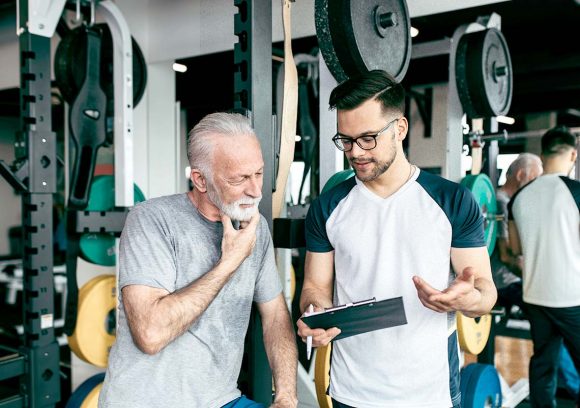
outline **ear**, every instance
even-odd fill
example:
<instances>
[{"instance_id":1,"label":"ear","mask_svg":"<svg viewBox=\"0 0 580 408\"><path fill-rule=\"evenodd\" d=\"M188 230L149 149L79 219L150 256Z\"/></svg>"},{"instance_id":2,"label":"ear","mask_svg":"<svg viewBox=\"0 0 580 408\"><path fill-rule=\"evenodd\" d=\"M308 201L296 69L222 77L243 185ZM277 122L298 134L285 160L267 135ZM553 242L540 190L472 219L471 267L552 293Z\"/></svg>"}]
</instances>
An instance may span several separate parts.
<instances>
[{"instance_id":1,"label":"ear","mask_svg":"<svg viewBox=\"0 0 580 408\"><path fill-rule=\"evenodd\" d=\"M397 130L398 128L397 136L397 140L402 142L406 137L407 135L409 126L408 121L406 117L402 116L397 122Z\"/></svg>"},{"instance_id":2,"label":"ear","mask_svg":"<svg viewBox=\"0 0 580 408\"><path fill-rule=\"evenodd\" d=\"M578 150L574 149L573 151L572 149L571 161L574 162L577 160L578 152Z\"/></svg>"},{"instance_id":3,"label":"ear","mask_svg":"<svg viewBox=\"0 0 580 408\"><path fill-rule=\"evenodd\" d=\"M524 173L523 169L518 169L515 175L515 178L518 183L518 185L522 181L524 177Z\"/></svg>"},{"instance_id":4,"label":"ear","mask_svg":"<svg viewBox=\"0 0 580 408\"><path fill-rule=\"evenodd\" d=\"M207 191L207 187L206 180L202 173L197 169L192 169L191 172L190 178L195 189L196 189L201 192L205 192Z\"/></svg>"}]
</instances>

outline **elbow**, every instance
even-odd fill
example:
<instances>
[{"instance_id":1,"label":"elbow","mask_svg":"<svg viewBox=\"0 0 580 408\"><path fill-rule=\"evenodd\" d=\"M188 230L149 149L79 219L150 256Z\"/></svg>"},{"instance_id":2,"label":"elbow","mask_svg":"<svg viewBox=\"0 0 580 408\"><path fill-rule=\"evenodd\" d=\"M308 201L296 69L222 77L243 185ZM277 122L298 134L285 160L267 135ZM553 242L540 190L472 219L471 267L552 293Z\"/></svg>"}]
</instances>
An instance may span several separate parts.
<instances>
[{"instance_id":1,"label":"elbow","mask_svg":"<svg viewBox=\"0 0 580 408\"><path fill-rule=\"evenodd\" d=\"M153 333L153 330L149 329L138 335L133 335L133 341L135 345L139 350L145 354L150 355L155 355L159 353L165 346L157 334Z\"/></svg>"}]
</instances>

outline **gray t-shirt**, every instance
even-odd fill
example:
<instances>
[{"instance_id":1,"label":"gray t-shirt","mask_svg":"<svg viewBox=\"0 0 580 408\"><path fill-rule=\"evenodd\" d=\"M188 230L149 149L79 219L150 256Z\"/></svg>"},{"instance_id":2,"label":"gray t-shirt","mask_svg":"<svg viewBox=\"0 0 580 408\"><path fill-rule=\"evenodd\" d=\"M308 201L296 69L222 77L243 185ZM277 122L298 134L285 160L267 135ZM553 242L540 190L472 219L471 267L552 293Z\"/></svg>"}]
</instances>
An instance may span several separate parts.
<instances>
[{"instance_id":1,"label":"gray t-shirt","mask_svg":"<svg viewBox=\"0 0 580 408\"><path fill-rule=\"evenodd\" d=\"M173 407L219 407L240 396L237 381L243 356L244 342L253 301L260 303L270 301L281 292L281 284L275 264L272 241L266 221L262 216L257 231L257 242L251 254L241 265L200 318L192 324L188 330L155 355L147 355L136 348L130 333L120 295L118 324L115 343L111 349L106 377L99 401L99 407ZM171 293L190 284L212 269L220 259L223 224L206 220L191 203L186 194L178 194L154 199L138 204L129 214L121 237L119 287L136 284L165 289Z\"/></svg>"},{"instance_id":2,"label":"gray t-shirt","mask_svg":"<svg viewBox=\"0 0 580 408\"><path fill-rule=\"evenodd\" d=\"M512 271L509 266L502 262L499 253L499 248L497 244L491 258L491 264L494 282L497 288L498 289L502 289L513 283L521 281L521 278ZM499 190L496 195L498 210L498 214L503 214L504 218L500 221L497 222L497 238L507 240L509 239L508 223L508 216L507 207L510 199L506 193L500 190Z\"/></svg>"}]
</instances>

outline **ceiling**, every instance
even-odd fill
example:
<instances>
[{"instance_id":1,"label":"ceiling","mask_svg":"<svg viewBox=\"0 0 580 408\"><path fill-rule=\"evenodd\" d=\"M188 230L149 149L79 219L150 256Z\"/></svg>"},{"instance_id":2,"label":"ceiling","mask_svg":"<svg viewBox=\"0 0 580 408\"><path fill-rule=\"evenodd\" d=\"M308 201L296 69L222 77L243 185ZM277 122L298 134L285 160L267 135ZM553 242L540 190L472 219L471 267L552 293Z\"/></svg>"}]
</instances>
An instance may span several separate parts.
<instances>
[{"instance_id":1,"label":"ceiling","mask_svg":"<svg viewBox=\"0 0 580 408\"><path fill-rule=\"evenodd\" d=\"M484 16L494 12L501 16L501 28L510 50L514 76L514 91L510 114L517 115L532 112L557 111L565 115L576 116L580 108L580 35L578 31L580 20L580 0L514 0L496 4L435 15L416 18L412 20L412 25L420 31L414 42L425 42L452 36L455 29L461 25L475 21L478 16ZM420 67L412 61L406 81L413 83L424 81L431 76L433 80L444 80L433 65Z\"/></svg>"},{"instance_id":2,"label":"ceiling","mask_svg":"<svg viewBox=\"0 0 580 408\"><path fill-rule=\"evenodd\" d=\"M495 12L501 16L502 30L510 50L514 75L514 89L510 115L518 116L533 112L556 111L571 126L580 126L580 37L577 26L580 22L580 0L513 0L478 7L413 18L411 24L419 30L419 35L413 39L413 43L423 43L450 37L456 28L463 24L474 22L477 18ZM195 64L198 68L192 69L185 75L178 75L177 93L183 107L208 102L207 97L199 98L200 92L191 92L191 89L210 87L209 94L225 94L226 99L225 105L229 104L229 97L233 92L233 57L231 51L198 58L219 59L218 63ZM411 85L446 81L448 65L447 57L442 56L424 65L412 59L404 84ZM18 112L17 91L0 91L0 108L5 112ZM316 44L316 37L294 40L294 52L309 52ZM0 12L7 12L16 6L13 0L0 0ZM220 90L211 90L212 83Z\"/></svg>"}]
</instances>

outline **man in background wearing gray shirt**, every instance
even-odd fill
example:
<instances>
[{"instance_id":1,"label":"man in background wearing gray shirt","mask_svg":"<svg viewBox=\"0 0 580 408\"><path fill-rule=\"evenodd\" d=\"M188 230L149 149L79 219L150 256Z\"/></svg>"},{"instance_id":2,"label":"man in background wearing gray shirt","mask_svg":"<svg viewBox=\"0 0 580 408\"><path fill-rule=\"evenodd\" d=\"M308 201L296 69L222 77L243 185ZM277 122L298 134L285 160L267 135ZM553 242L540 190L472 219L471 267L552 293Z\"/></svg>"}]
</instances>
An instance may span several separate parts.
<instances>
[{"instance_id":1,"label":"man in background wearing gray shirt","mask_svg":"<svg viewBox=\"0 0 580 408\"><path fill-rule=\"evenodd\" d=\"M297 355L294 333L275 264L272 242L266 220L258 213L264 165L258 140L247 119L239 114L216 113L204 117L189 134L188 151L193 188L191 192L152 199L138 205L129 214L121 238L119 284L120 291L119 322L99 403L100 407L168 407L177 408L258 407L263 406L241 396L237 386L252 303L256 302L262 320L264 344L273 373L276 396L272 407L297 407L296 387Z\"/></svg>"}]
</instances>

